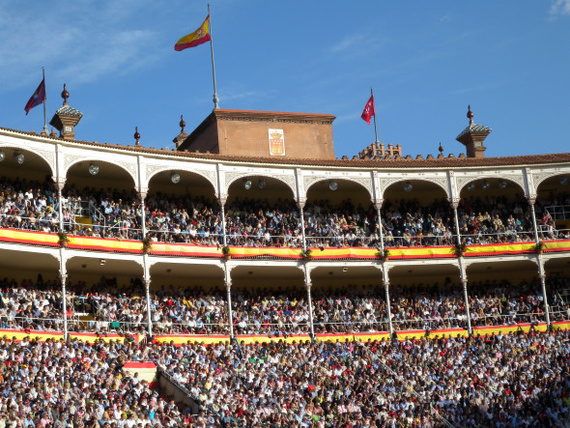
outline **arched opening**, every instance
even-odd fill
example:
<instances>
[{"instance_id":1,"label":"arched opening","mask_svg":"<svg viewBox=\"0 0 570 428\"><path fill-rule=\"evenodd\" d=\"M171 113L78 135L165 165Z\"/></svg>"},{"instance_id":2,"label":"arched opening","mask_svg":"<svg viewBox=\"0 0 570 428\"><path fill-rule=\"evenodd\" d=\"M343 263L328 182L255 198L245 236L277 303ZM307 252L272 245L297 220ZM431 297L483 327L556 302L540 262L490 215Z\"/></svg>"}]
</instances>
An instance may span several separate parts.
<instances>
[{"instance_id":1,"label":"arched opening","mask_svg":"<svg viewBox=\"0 0 570 428\"><path fill-rule=\"evenodd\" d=\"M233 182L229 187L225 213L226 217L226 232L229 245L257 247L300 247L299 217L292 189L280 180L271 177L258 175L244 177Z\"/></svg>"},{"instance_id":2,"label":"arched opening","mask_svg":"<svg viewBox=\"0 0 570 428\"><path fill-rule=\"evenodd\" d=\"M389 186L384 193L384 202L382 206L382 219L385 247L414 247L431 246L454 245L455 227L454 216L445 191L439 186L433 183L421 180L408 180L395 183Z\"/></svg>"},{"instance_id":3,"label":"arched opening","mask_svg":"<svg viewBox=\"0 0 570 428\"><path fill-rule=\"evenodd\" d=\"M560 174L549 178L540 183L537 190L537 197L535 207L538 226L539 239L543 240L566 239L570 239L570 174Z\"/></svg>"},{"instance_id":4,"label":"arched opening","mask_svg":"<svg viewBox=\"0 0 570 428\"><path fill-rule=\"evenodd\" d=\"M68 169L65 187L62 192L63 197L62 204L64 227L68 233L86 236L109 238L134 239L141 239L140 209L137 214L138 198L133 177L125 170L112 163L97 160L77 162Z\"/></svg>"},{"instance_id":5,"label":"arched opening","mask_svg":"<svg viewBox=\"0 0 570 428\"><path fill-rule=\"evenodd\" d=\"M220 207L215 197L215 190L210 182L201 175L187 171L177 170L159 172L150 180L148 194L145 201L146 212L145 217L147 236L151 242L191 243L197 245L220 245L222 241L222 223Z\"/></svg>"},{"instance_id":6,"label":"arched opening","mask_svg":"<svg viewBox=\"0 0 570 428\"><path fill-rule=\"evenodd\" d=\"M466 184L461 191L461 201L458 207L459 226L462 240L468 245L533 241L533 225L531 208L524 196L523 190L517 183L501 178L485 178L472 181Z\"/></svg>"},{"instance_id":7,"label":"arched opening","mask_svg":"<svg viewBox=\"0 0 570 428\"><path fill-rule=\"evenodd\" d=\"M307 191L307 199L304 210L305 232L308 246L313 248L338 247L373 247L379 244L379 237L377 225L377 213L371 202L370 194L363 186L350 180L335 179L325 180L314 183Z\"/></svg>"},{"instance_id":8,"label":"arched opening","mask_svg":"<svg viewBox=\"0 0 570 428\"><path fill-rule=\"evenodd\" d=\"M33 231L56 232L58 227L57 198L57 192L52 178L53 172L49 164L40 156L27 150L2 147L0 151L0 202L1 210L4 215L0 216L0 227Z\"/></svg>"}]
</instances>

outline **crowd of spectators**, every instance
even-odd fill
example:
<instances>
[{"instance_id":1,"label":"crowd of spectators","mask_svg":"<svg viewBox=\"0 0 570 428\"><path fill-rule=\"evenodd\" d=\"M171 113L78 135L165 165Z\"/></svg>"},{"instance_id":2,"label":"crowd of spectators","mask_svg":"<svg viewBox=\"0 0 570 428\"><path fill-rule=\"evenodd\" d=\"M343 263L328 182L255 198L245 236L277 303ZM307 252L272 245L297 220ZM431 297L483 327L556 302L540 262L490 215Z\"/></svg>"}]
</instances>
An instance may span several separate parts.
<instances>
[{"instance_id":1,"label":"crowd of spectators","mask_svg":"<svg viewBox=\"0 0 570 428\"><path fill-rule=\"evenodd\" d=\"M382 216L384 237L386 246L406 247L452 245L456 242L456 236L453 212L447 200L435 200L431 205L423 206L415 199L403 199L399 201L385 201L382 208Z\"/></svg>"},{"instance_id":2,"label":"crowd of spectators","mask_svg":"<svg viewBox=\"0 0 570 428\"><path fill-rule=\"evenodd\" d=\"M292 334L309 333L310 329L309 314L306 291L298 288L289 288L274 290L264 289L260 290L246 289L233 290L232 295L232 310L235 334L262 334L272 336L284 336Z\"/></svg>"},{"instance_id":3,"label":"crowd of spectators","mask_svg":"<svg viewBox=\"0 0 570 428\"><path fill-rule=\"evenodd\" d=\"M189 343L177 346L171 344L101 341L89 343L48 339L44 342L25 338L20 341L4 336L0 341L0 428L211 427L264 426L335 427L436 427L448 422L456 426L493 427L564 427L570 417L570 332L557 330L541 333L533 331L464 338L434 337L400 341L298 342L290 344L283 341L248 345L236 342L215 344ZM187 389L200 406L198 413L193 415L162 396L146 382L124 368L127 361L153 362Z\"/></svg>"},{"instance_id":4,"label":"crowd of spectators","mask_svg":"<svg viewBox=\"0 0 570 428\"><path fill-rule=\"evenodd\" d=\"M40 274L36 280L24 280L19 282L14 279L0 278L0 329L63 331L62 317L63 306L62 301L62 291L60 286L50 281L44 281Z\"/></svg>"},{"instance_id":5,"label":"crowd of spectators","mask_svg":"<svg viewBox=\"0 0 570 428\"><path fill-rule=\"evenodd\" d=\"M458 208L459 223L460 231L463 241L467 244L480 244L518 242L530 241L534 240L533 229L534 231L531 207L521 195L517 195L513 200L508 200L506 196L478 198L474 197L463 198Z\"/></svg>"},{"instance_id":6,"label":"crowd of spectators","mask_svg":"<svg viewBox=\"0 0 570 428\"><path fill-rule=\"evenodd\" d=\"M435 200L430 204L420 204L415 198L396 200L385 200L381 210L382 217L381 232L376 208L372 205L353 204L350 199L335 204L327 200L309 201L303 210L306 245L313 247L379 247L382 233L386 247L403 247L455 245L456 237L454 214L447 199ZM143 207L135 191L121 191L114 189L77 188L71 184L63 189L62 219L67 232L96 237L142 240ZM201 245L223 245L222 215L218 204L214 200L201 196L176 196L158 192L149 194L145 201L145 223L149 239L154 242L189 243ZM267 199L235 198L227 204L225 212L227 245L258 247L302 247L301 215L294 202L280 199L270 203ZM461 238L467 245L532 241L534 239L531 207L521 195L479 198L468 195L458 205L458 215ZM52 181L47 179L43 182L1 177L0 182L0 226L47 232L57 232L59 223L57 194ZM570 199L564 195L542 197L536 204L539 238L544 239L570 239L570 231L557 231L549 210L553 205L566 204Z\"/></svg>"},{"instance_id":7,"label":"crowd of spectators","mask_svg":"<svg viewBox=\"0 0 570 428\"><path fill-rule=\"evenodd\" d=\"M502 281L492 281L488 280L484 282L473 283L469 285L471 318L473 326L506 325L525 323L536 324L540 322L545 322L544 301L539 280L524 281L514 284L506 280Z\"/></svg>"},{"instance_id":8,"label":"crowd of spectators","mask_svg":"<svg viewBox=\"0 0 570 428\"><path fill-rule=\"evenodd\" d=\"M253 247L300 247L302 243L302 235L299 228L300 218L298 211L293 201L284 201L280 199L274 203L270 203L266 200L258 200L246 198L242 200L237 198L230 203L225 212L226 224L226 232L229 245Z\"/></svg>"},{"instance_id":9,"label":"crowd of spectators","mask_svg":"<svg viewBox=\"0 0 570 428\"><path fill-rule=\"evenodd\" d=\"M12 180L5 177L0 177L0 227L11 228L26 230L48 232L58 232L57 192L55 192L53 182L47 179L43 182L16 178Z\"/></svg>"},{"instance_id":10,"label":"crowd of spectators","mask_svg":"<svg viewBox=\"0 0 570 428\"><path fill-rule=\"evenodd\" d=\"M312 289L312 301L314 308L314 333L330 333L381 332L389 330L388 324L387 309L384 288L380 289L372 285L362 286L354 284L348 284L346 288L338 289Z\"/></svg>"},{"instance_id":11,"label":"crowd of spectators","mask_svg":"<svg viewBox=\"0 0 570 428\"><path fill-rule=\"evenodd\" d=\"M124 365L127 360L147 362L154 360L154 351L152 347L131 342L121 343L117 342L107 343L100 341L91 344L75 340L67 342L50 339L42 342L25 338L20 341L4 336L0 341L0 428L64 428L175 427L190 426L191 415L182 412L172 401L168 402L145 381L125 370Z\"/></svg>"},{"instance_id":12,"label":"crowd of spectators","mask_svg":"<svg viewBox=\"0 0 570 428\"><path fill-rule=\"evenodd\" d=\"M443 426L443 418L456 426L504 427L565 426L570 417L570 335L567 330L543 333L524 333L465 338L424 338L417 340L370 342L324 342L287 344L283 342L249 345L233 343L213 345L189 344L178 347L162 347L159 353L158 364L172 374L175 380L185 385L202 403L202 411L196 420L204 426L241 426L356 427Z\"/></svg>"},{"instance_id":13,"label":"crowd of spectators","mask_svg":"<svg viewBox=\"0 0 570 428\"><path fill-rule=\"evenodd\" d=\"M111 333L148 334L148 308L144 286L139 278L132 278L128 284L118 284L116 277L101 277L99 281L89 285L83 281L67 283L66 293L67 324L70 331L86 331L102 334ZM294 334L306 334L310 332L310 316L306 288L300 287L250 289L235 286L231 291L233 331L238 335L253 334L282 337ZM150 310L154 334L199 334L210 335L230 333L227 294L225 289L196 286L184 288L163 287L149 290ZM341 288L311 288L314 333L353 333L389 331L388 315L385 290L382 286L369 284L349 284ZM467 328L467 317L463 287L447 278L443 284L390 285L390 305L393 327L395 331L424 330L429 331L454 328ZM468 283L468 292L472 327L544 323L546 319L541 284L536 280L526 280L519 282L489 280ZM45 281L40 274L35 280L0 279L0 328L9 329L63 331L63 306L61 286L57 281ZM547 293L552 321L570 320L570 279L562 275L550 275L547 280Z\"/></svg>"}]
</instances>

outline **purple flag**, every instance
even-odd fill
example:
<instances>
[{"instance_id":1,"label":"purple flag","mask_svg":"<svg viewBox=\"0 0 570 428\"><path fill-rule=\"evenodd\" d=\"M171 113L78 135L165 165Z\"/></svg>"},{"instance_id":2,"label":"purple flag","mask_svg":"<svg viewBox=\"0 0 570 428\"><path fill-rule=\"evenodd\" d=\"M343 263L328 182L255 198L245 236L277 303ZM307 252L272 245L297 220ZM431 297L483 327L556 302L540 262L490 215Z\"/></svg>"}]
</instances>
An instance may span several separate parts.
<instances>
[{"instance_id":1,"label":"purple flag","mask_svg":"<svg viewBox=\"0 0 570 428\"><path fill-rule=\"evenodd\" d=\"M28 114L29 110L41 104L45 101L46 96L45 91L45 80L43 79L36 90L27 103L25 107L26 115Z\"/></svg>"}]
</instances>

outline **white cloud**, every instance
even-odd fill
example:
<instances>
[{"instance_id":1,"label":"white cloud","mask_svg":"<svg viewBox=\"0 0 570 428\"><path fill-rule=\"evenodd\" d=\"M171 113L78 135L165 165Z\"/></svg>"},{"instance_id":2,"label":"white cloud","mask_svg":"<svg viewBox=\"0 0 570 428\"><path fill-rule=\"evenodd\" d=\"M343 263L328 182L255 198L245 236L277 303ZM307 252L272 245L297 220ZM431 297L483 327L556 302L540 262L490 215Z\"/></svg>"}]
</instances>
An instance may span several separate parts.
<instances>
[{"instance_id":1,"label":"white cloud","mask_svg":"<svg viewBox=\"0 0 570 428\"><path fill-rule=\"evenodd\" d=\"M110 74L121 74L131 71L142 64L148 64L158 60L156 51L157 35L152 29L141 30L137 28L137 15L147 2L122 0L121 2L105 1L95 4L90 1L67 2L67 7L56 7L50 2L38 2L27 8L18 2L8 2L0 3L0 55L0 92L28 86L41 76L41 66L45 66L48 79L68 79L73 75L74 82L88 82Z\"/></svg>"},{"instance_id":2,"label":"white cloud","mask_svg":"<svg viewBox=\"0 0 570 428\"><path fill-rule=\"evenodd\" d=\"M552 19L563 15L570 16L570 0L554 0L550 8L549 13Z\"/></svg>"},{"instance_id":3,"label":"white cloud","mask_svg":"<svg viewBox=\"0 0 570 428\"><path fill-rule=\"evenodd\" d=\"M334 53L345 51L352 48L356 45L358 45L364 40L364 36L361 34L355 34L346 37L339 43L331 47L330 51Z\"/></svg>"}]
</instances>

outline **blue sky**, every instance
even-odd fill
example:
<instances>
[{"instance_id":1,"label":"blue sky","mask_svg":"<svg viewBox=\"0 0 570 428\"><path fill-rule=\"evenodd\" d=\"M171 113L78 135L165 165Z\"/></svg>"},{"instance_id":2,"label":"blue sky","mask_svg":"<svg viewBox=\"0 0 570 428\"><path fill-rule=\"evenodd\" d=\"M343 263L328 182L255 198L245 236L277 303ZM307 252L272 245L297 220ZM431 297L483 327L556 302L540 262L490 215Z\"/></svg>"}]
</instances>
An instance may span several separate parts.
<instances>
[{"instance_id":1,"label":"blue sky","mask_svg":"<svg viewBox=\"0 0 570 428\"><path fill-rule=\"evenodd\" d=\"M374 140L374 129L359 118L373 87L380 141L402 145L403 154L436 154L439 141L447 153L460 154L465 148L454 139L467 124L466 111L470 103L476 122L494 129L486 141L487 157L570 151L567 124L570 120L570 0L519 1L415 1L395 2L368 0L356 2L324 1L210 0L220 108L335 114L333 127L336 155L351 157ZM0 1L0 127L39 132L43 125L43 108L38 106L25 117L24 106L41 80L43 65L47 73L48 121L62 102L60 95L65 82L70 93L69 104L85 114L76 131L76 139L133 145L134 126L138 126L143 146L171 149L182 113L190 132L211 112L213 91L209 44L175 53L173 46L179 38L197 29L207 14L207 2L171 0Z\"/></svg>"}]
</instances>

